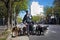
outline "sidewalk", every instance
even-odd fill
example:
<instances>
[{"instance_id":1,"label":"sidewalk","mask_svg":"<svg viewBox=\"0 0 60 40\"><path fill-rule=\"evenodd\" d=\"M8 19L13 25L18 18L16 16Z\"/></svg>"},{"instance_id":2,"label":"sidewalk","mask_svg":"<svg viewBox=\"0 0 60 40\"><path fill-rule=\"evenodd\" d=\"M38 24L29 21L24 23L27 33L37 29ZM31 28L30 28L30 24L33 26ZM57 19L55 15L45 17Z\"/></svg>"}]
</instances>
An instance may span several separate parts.
<instances>
[{"instance_id":1,"label":"sidewalk","mask_svg":"<svg viewBox=\"0 0 60 40\"><path fill-rule=\"evenodd\" d=\"M11 40L29 40L28 36L18 36L20 37L11 38Z\"/></svg>"},{"instance_id":2,"label":"sidewalk","mask_svg":"<svg viewBox=\"0 0 60 40\"><path fill-rule=\"evenodd\" d=\"M14 38L10 37L12 36L10 34L7 39L8 40L29 40L29 37L27 36L18 36Z\"/></svg>"}]
</instances>

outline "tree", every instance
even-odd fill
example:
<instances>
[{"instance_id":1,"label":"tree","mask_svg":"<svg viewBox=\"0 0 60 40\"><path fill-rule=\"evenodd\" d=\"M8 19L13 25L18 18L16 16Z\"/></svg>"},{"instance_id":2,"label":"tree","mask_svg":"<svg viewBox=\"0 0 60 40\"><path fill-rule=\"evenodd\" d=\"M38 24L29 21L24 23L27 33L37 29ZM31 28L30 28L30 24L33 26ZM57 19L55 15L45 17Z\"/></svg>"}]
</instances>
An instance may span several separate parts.
<instances>
[{"instance_id":1,"label":"tree","mask_svg":"<svg viewBox=\"0 0 60 40\"><path fill-rule=\"evenodd\" d=\"M23 22L22 21L22 20L19 16L17 19L18 24L19 23Z\"/></svg>"},{"instance_id":2,"label":"tree","mask_svg":"<svg viewBox=\"0 0 60 40\"><path fill-rule=\"evenodd\" d=\"M24 0L19 2L14 2L13 6L12 7L13 12L14 12L14 8L15 8L15 12L16 14L15 19L18 19L17 18L17 16L20 11L26 11L28 8L28 0ZM16 20L16 21L17 21L17 20Z\"/></svg>"},{"instance_id":3,"label":"tree","mask_svg":"<svg viewBox=\"0 0 60 40\"><path fill-rule=\"evenodd\" d=\"M60 17L60 0L54 0L54 11L57 16L57 13Z\"/></svg>"},{"instance_id":4,"label":"tree","mask_svg":"<svg viewBox=\"0 0 60 40\"><path fill-rule=\"evenodd\" d=\"M60 0L54 0L54 12L57 18L57 23L59 23L60 25Z\"/></svg>"},{"instance_id":5,"label":"tree","mask_svg":"<svg viewBox=\"0 0 60 40\"><path fill-rule=\"evenodd\" d=\"M19 12L24 10L24 11L27 10L28 7L28 0L23 0L23 1L15 2L13 3L13 5L12 5L12 11L14 8L15 7L15 11L16 11L16 13L19 13ZM15 7L16 6L16 7Z\"/></svg>"},{"instance_id":6,"label":"tree","mask_svg":"<svg viewBox=\"0 0 60 40\"><path fill-rule=\"evenodd\" d=\"M41 17L39 16L32 16L32 20L35 22L42 20L41 19Z\"/></svg>"},{"instance_id":7,"label":"tree","mask_svg":"<svg viewBox=\"0 0 60 40\"><path fill-rule=\"evenodd\" d=\"M54 15L54 10L53 6L51 7L47 6L46 8L45 6L45 11L46 19L46 23L48 23L51 18L52 15Z\"/></svg>"},{"instance_id":8,"label":"tree","mask_svg":"<svg viewBox=\"0 0 60 40\"><path fill-rule=\"evenodd\" d=\"M46 16L51 16L53 13L53 8L51 7L45 7L45 12Z\"/></svg>"},{"instance_id":9,"label":"tree","mask_svg":"<svg viewBox=\"0 0 60 40\"><path fill-rule=\"evenodd\" d=\"M5 25L7 24L7 9L4 2L0 1L0 18L1 22L0 23L4 23L2 24ZM2 19L2 20L1 21L1 19Z\"/></svg>"},{"instance_id":10,"label":"tree","mask_svg":"<svg viewBox=\"0 0 60 40\"><path fill-rule=\"evenodd\" d=\"M28 6L27 7L28 2L27 1L29 0L0 0L0 1L4 2L5 5L7 9L7 13L8 17L7 15L8 20L7 18L8 22L8 26L10 26L11 23L12 25L12 21L11 18L12 20L12 15L15 7L16 14L20 13L19 12L19 11L24 10L26 10ZM15 6L16 4L16 8ZM14 5L14 6L13 7L13 5Z\"/></svg>"},{"instance_id":11,"label":"tree","mask_svg":"<svg viewBox=\"0 0 60 40\"><path fill-rule=\"evenodd\" d=\"M60 0L54 0L54 6L55 6L59 7L60 5Z\"/></svg>"},{"instance_id":12,"label":"tree","mask_svg":"<svg viewBox=\"0 0 60 40\"><path fill-rule=\"evenodd\" d=\"M7 11L6 7L4 3L0 1L0 18L6 17L7 15Z\"/></svg>"}]
</instances>

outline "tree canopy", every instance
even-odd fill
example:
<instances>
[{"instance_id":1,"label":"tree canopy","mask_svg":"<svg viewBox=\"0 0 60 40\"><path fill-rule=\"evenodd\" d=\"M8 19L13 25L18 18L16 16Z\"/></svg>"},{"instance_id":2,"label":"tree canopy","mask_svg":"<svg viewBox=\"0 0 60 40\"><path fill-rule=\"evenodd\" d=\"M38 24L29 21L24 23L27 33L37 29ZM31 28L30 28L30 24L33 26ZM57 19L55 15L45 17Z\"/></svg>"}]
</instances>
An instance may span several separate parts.
<instances>
[{"instance_id":1,"label":"tree canopy","mask_svg":"<svg viewBox=\"0 0 60 40\"><path fill-rule=\"evenodd\" d=\"M21 23L22 22L22 18L18 17L17 20L18 23Z\"/></svg>"},{"instance_id":2,"label":"tree canopy","mask_svg":"<svg viewBox=\"0 0 60 40\"><path fill-rule=\"evenodd\" d=\"M18 2L14 2L12 8L13 11L14 7L17 14L18 13L23 10L25 10L23 11L27 10L28 6L28 0L23 0L22 2L22 0Z\"/></svg>"},{"instance_id":3,"label":"tree canopy","mask_svg":"<svg viewBox=\"0 0 60 40\"><path fill-rule=\"evenodd\" d=\"M7 9L4 3L5 2L0 1L0 18L2 18L6 16L7 16Z\"/></svg>"},{"instance_id":4,"label":"tree canopy","mask_svg":"<svg viewBox=\"0 0 60 40\"><path fill-rule=\"evenodd\" d=\"M54 11L57 16L57 13L60 17L60 0L54 0Z\"/></svg>"},{"instance_id":5,"label":"tree canopy","mask_svg":"<svg viewBox=\"0 0 60 40\"><path fill-rule=\"evenodd\" d=\"M53 8L51 7L45 7L45 15L47 16L51 16L53 13Z\"/></svg>"},{"instance_id":6,"label":"tree canopy","mask_svg":"<svg viewBox=\"0 0 60 40\"><path fill-rule=\"evenodd\" d=\"M5 14L7 14L8 10L12 10L10 11L12 13L14 12L14 7L16 12L16 13L19 13L20 11L22 11L22 10L27 10L28 7L28 0L0 0L0 16L4 12L3 16ZM9 7L11 8L9 9ZM10 7L11 6L11 7ZM15 6L16 6L16 7ZM2 9L3 9L3 10ZM1 13L2 12L2 13Z\"/></svg>"},{"instance_id":7,"label":"tree canopy","mask_svg":"<svg viewBox=\"0 0 60 40\"><path fill-rule=\"evenodd\" d=\"M42 20L41 19L41 17L39 16L32 16L32 20L35 22Z\"/></svg>"}]
</instances>

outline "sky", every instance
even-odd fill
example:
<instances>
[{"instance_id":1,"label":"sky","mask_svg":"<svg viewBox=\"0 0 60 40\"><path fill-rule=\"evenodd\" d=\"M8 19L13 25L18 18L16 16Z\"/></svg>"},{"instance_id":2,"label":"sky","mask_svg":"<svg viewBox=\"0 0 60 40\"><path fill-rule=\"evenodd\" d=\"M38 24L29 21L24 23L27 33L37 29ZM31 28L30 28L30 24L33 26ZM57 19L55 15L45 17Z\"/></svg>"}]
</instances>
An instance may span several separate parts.
<instances>
[{"instance_id":1,"label":"sky","mask_svg":"<svg viewBox=\"0 0 60 40\"><path fill-rule=\"evenodd\" d=\"M34 1L40 3L38 4L45 6L43 7L48 6L52 6L53 5L53 1L55 0L28 0L31 2L28 4L32 5L30 4ZM19 15L23 20L23 18L26 13L23 11L19 13Z\"/></svg>"},{"instance_id":2,"label":"sky","mask_svg":"<svg viewBox=\"0 0 60 40\"><path fill-rule=\"evenodd\" d=\"M34 1L39 2L40 5L48 6L46 5L51 6L53 5L53 1L55 0L30 0L30 5L32 1L33 2Z\"/></svg>"}]
</instances>

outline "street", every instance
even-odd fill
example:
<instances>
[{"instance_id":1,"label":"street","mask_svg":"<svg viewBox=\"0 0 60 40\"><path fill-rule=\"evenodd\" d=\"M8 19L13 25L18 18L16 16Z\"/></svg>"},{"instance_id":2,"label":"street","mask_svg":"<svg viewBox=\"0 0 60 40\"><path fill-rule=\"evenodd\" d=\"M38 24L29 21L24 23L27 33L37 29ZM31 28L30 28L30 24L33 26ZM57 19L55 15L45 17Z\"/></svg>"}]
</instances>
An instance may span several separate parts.
<instances>
[{"instance_id":1,"label":"street","mask_svg":"<svg viewBox=\"0 0 60 40\"><path fill-rule=\"evenodd\" d=\"M46 33L45 34L45 35L38 36L34 35L29 36L29 40L60 40L60 25L49 25L49 27Z\"/></svg>"},{"instance_id":2,"label":"street","mask_svg":"<svg viewBox=\"0 0 60 40\"><path fill-rule=\"evenodd\" d=\"M48 30L43 34L45 35L39 35L41 36L37 35L30 35L29 37L27 36L20 36L13 38L10 39L12 40L16 40L14 39L21 40L60 40L60 25L49 25Z\"/></svg>"}]
</instances>

